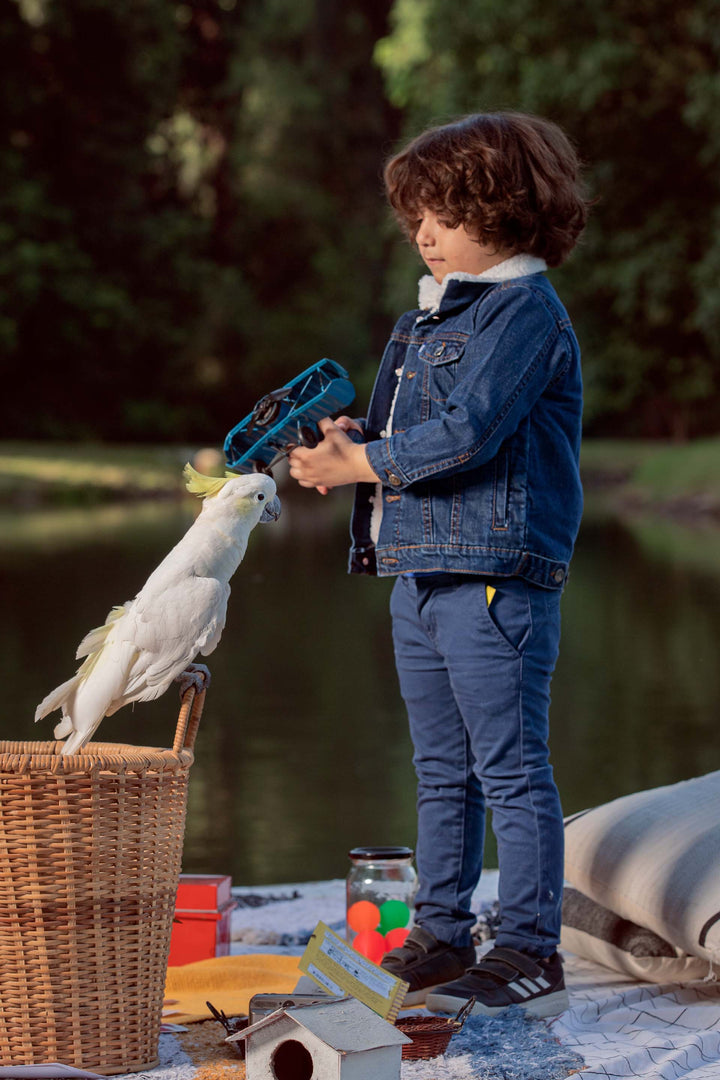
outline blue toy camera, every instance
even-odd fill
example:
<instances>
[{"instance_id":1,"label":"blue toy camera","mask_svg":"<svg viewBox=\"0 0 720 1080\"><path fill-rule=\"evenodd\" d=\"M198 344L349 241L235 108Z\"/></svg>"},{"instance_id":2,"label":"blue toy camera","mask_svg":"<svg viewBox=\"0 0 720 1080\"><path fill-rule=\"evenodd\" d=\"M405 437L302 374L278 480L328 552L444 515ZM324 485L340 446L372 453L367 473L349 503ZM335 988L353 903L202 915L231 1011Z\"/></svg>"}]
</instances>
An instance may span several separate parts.
<instances>
[{"instance_id":1,"label":"blue toy camera","mask_svg":"<svg viewBox=\"0 0 720 1080\"><path fill-rule=\"evenodd\" d=\"M354 400L355 390L344 368L330 359L323 359L304 371L286 385L262 397L247 416L229 432L225 440L224 449L228 468L235 472L270 471L273 464L299 445L315 447L322 437L318 424L319 420L345 408Z\"/></svg>"}]
</instances>

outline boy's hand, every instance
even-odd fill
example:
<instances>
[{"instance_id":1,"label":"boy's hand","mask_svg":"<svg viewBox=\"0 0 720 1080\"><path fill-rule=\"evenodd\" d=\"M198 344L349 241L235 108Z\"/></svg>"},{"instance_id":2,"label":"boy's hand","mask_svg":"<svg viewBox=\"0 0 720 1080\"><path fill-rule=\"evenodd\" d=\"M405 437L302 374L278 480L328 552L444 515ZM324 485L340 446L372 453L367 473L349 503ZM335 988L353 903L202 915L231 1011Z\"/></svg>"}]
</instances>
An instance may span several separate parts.
<instances>
[{"instance_id":1,"label":"boy's hand","mask_svg":"<svg viewBox=\"0 0 720 1080\"><path fill-rule=\"evenodd\" d=\"M328 418L321 419L318 425L324 437L313 449L298 447L289 454L290 475L303 487L316 488L322 494L327 494L332 487L363 481L377 482L378 478L368 462L364 445L355 443L346 434L346 430L359 430L362 434L362 427L348 417L340 417L337 424Z\"/></svg>"},{"instance_id":2,"label":"boy's hand","mask_svg":"<svg viewBox=\"0 0 720 1080\"><path fill-rule=\"evenodd\" d=\"M357 432L364 437L364 431L362 425L356 420L343 414L335 420L335 425L346 433L352 430Z\"/></svg>"}]
</instances>

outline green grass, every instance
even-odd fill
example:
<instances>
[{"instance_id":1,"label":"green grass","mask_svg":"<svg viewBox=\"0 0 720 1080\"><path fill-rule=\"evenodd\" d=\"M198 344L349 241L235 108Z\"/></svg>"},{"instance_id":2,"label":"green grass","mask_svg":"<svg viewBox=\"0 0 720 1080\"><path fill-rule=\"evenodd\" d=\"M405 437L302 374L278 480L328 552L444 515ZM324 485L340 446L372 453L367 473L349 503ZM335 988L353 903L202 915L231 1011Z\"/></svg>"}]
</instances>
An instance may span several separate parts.
<instances>
[{"instance_id":1,"label":"green grass","mask_svg":"<svg viewBox=\"0 0 720 1080\"><path fill-rule=\"evenodd\" d=\"M587 475L600 475L619 479L627 478L634 469L648 457L654 454L662 444L643 440L601 439L585 438L582 443L581 456L581 469Z\"/></svg>"},{"instance_id":2,"label":"green grass","mask_svg":"<svg viewBox=\"0 0 720 1080\"><path fill-rule=\"evenodd\" d=\"M0 442L0 497L9 501L42 502L91 502L117 498L177 495L183 491L182 470L184 463L192 457L193 451L175 446L116 446L96 444L72 444Z\"/></svg>"},{"instance_id":3,"label":"green grass","mask_svg":"<svg viewBox=\"0 0 720 1080\"><path fill-rule=\"evenodd\" d=\"M77 443L73 444L0 442L0 500L19 504L66 503L71 505L129 498L177 496L183 492L182 467L196 453L192 448L175 446L134 446ZM611 492L638 500L649 506L667 504L683 499L704 501L709 508L720 507L720 436L682 444L639 440L586 439L583 444L581 467L587 486L608 488Z\"/></svg>"},{"instance_id":4,"label":"green grass","mask_svg":"<svg viewBox=\"0 0 720 1080\"><path fill-rule=\"evenodd\" d=\"M708 506L717 505L720 509L720 436L682 444L646 441L587 439L583 445L581 466L585 479L590 482L596 481L617 482L627 493L655 504L667 503L681 499L704 499Z\"/></svg>"}]
</instances>

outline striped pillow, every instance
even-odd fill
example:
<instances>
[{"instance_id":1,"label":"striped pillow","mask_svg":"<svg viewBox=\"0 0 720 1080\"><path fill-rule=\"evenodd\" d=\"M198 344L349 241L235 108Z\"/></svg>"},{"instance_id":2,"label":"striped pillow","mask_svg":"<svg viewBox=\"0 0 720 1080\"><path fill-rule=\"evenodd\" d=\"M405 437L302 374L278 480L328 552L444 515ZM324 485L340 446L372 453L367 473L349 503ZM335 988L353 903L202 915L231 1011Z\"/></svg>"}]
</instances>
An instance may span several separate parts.
<instances>
[{"instance_id":1,"label":"striped pillow","mask_svg":"<svg viewBox=\"0 0 720 1080\"><path fill-rule=\"evenodd\" d=\"M574 889L566 887L564 894L561 946L569 952L640 980L661 983L685 982L704 978L708 972L708 964L705 960L683 953L651 931L616 915Z\"/></svg>"},{"instance_id":2,"label":"striped pillow","mask_svg":"<svg viewBox=\"0 0 720 1080\"><path fill-rule=\"evenodd\" d=\"M566 820L565 876L569 884L613 914L650 930L683 953L720 963L720 770L706 775L665 787L634 793Z\"/></svg>"}]
</instances>

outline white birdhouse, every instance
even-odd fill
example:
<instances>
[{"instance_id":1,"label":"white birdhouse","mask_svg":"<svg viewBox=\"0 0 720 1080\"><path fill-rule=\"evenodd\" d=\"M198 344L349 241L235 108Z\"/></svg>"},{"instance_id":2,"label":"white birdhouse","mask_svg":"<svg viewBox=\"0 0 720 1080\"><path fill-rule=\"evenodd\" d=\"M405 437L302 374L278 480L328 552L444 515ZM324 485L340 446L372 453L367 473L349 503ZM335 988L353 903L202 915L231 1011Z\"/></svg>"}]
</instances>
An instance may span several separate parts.
<instances>
[{"instance_id":1,"label":"white birdhouse","mask_svg":"<svg viewBox=\"0 0 720 1080\"><path fill-rule=\"evenodd\" d=\"M275 1011L227 1041L246 1040L246 1080L400 1080L402 1044L413 1041L355 998L342 998L319 1004L289 1007Z\"/></svg>"}]
</instances>

